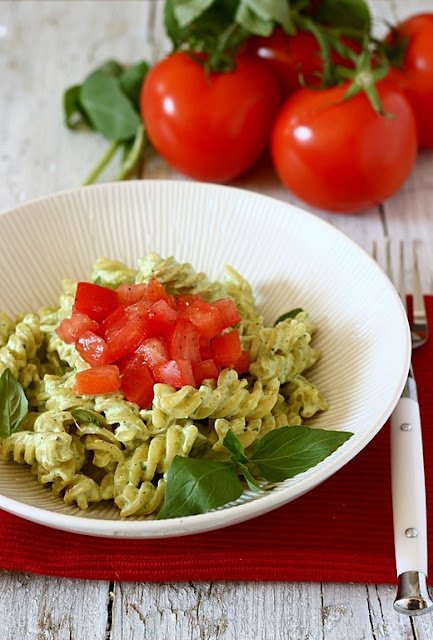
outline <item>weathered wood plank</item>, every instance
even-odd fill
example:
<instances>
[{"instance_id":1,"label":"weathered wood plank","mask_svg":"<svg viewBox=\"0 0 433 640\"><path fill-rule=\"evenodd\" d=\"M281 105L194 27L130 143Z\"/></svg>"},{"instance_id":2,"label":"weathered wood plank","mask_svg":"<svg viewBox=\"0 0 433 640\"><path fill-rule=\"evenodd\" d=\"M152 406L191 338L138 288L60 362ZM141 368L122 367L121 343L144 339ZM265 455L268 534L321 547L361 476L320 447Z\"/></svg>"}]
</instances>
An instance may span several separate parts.
<instances>
[{"instance_id":1,"label":"weathered wood plank","mask_svg":"<svg viewBox=\"0 0 433 640\"><path fill-rule=\"evenodd\" d=\"M3 571L0 574L0 636L2 640L105 640L108 621L109 600L109 583L101 581L83 581L39 576L21 573L11 573Z\"/></svg>"}]
</instances>

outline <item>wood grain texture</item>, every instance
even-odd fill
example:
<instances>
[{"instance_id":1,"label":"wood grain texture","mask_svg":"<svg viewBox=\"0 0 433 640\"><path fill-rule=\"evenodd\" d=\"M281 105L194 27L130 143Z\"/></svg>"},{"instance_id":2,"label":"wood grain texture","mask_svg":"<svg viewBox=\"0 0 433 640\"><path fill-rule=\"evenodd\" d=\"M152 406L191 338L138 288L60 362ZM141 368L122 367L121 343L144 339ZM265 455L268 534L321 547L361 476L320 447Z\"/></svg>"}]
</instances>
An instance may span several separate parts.
<instances>
[{"instance_id":1,"label":"wood grain texture","mask_svg":"<svg viewBox=\"0 0 433 640\"><path fill-rule=\"evenodd\" d=\"M395 587L383 585L236 582L155 584L94 582L54 578L4 571L0 573L0 640L273 640L432 640L433 618L427 615L413 620L397 615L392 609ZM106 142L96 135L67 131L62 124L61 98L64 88L81 80L91 68L111 57L128 63L142 58L155 61L170 49L162 27L163 0L1 0L0 5L0 56L3 74L0 95L0 210L8 209L22 202L51 192L78 186L106 150ZM374 239L389 233L393 238L423 239L422 274L425 288L433 294L433 153L421 153L412 174L400 192L380 207L357 215L338 215L307 208L281 187L267 158L235 184L240 188L251 189L303 206L344 232L368 251ZM416 12L433 10L432 0L376 0L372 2L378 35L385 33L384 20L398 20ZM184 179L154 155L144 164L143 177Z\"/></svg>"}]
</instances>

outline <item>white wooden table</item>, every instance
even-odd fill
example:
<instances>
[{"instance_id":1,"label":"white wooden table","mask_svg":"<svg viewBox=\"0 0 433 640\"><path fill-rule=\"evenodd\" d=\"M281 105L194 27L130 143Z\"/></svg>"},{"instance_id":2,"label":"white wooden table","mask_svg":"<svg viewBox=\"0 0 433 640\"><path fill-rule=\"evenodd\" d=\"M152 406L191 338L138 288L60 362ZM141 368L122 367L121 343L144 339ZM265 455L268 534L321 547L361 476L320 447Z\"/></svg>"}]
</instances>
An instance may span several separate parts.
<instances>
[{"instance_id":1,"label":"white wooden table","mask_svg":"<svg viewBox=\"0 0 433 640\"><path fill-rule=\"evenodd\" d=\"M0 640L190 640L251 640L431 640L433 636L433 617L429 615L413 619L400 616L392 610L395 586L383 585L241 582L150 584L58 579L3 571L0 575ZM96 163L106 148L106 142L96 136L68 132L62 124L61 97L64 88L82 80L87 72L99 63L113 57L127 63L143 58L155 62L169 49L162 28L162 1L156 0L1 0L0 8L0 211L39 196L80 185L89 169ZM314 211L368 249L373 238L388 234L396 238L423 239L423 278L426 291L433 293L433 155L433 151L420 154L414 171L401 191L381 206L359 215L336 215ZM278 182L265 162L237 184L299 204ZM377 0L371 3L375 16L389 19L402 18L421 11L433 11L433 1ZM177 177L158 159L145 166L145 177Z\"/></svg>"}]
</instances>

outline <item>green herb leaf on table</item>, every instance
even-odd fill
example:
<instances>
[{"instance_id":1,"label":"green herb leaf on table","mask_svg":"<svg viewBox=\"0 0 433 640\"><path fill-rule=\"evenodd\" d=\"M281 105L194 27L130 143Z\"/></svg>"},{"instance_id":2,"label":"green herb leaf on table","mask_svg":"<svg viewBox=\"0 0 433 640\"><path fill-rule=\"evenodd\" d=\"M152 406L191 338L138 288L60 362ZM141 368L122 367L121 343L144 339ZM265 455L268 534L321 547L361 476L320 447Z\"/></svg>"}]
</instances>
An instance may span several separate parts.
<instances>
[{"instance_id":1,"label":"green herb leaf on table","mask_svg":"<svg viewBox=\"0 0 433 640\"><path fill-rule=\"evenodd\" d=\"M289 426L277 429L267 434L257 443L249 460L256 466L263 477L272 482L279 482L295 476L315 466L331 454L353 435L348 432L314 429L304 426Z\"/></svg>"},{"instance_id":2,"label":"green herb leaf on table","mask_svg":"<svg viewBox=\"0 0 433 640\"><path fill-rule=\"evenodd\" d=\"M121 88L119 79L111 75L99 70L87 77L80 90L80 102L94 128L108 139L114 141L124 141L134 137L138 128L141 124L141 120L130 100L126 97Z\"/></svg>"},{"instance_id":3,"label":"green herb leaf on table","mask_svg":"<svg viewBox=\"0 0 433 640\"><path fill-rule=\"evenodd\" d=\"M150 68L149 64L143 60L123 70L119 77L120 86L127 97L131 100L137 111L139 111L139 101L142 83Z\"/></svg>"},{"instance_id":4,"label":"green herb leaf on table","mask_svg":"<svg viewBox=\"0 0 433 640\"><path fill-rule=\"evenodd\" d=\"M292 34L295 32L290 13L289 2L281 2L281 0L240 0L235 16L236 22L242 26L247 32L265 37L270 36L276 24L280 24L287 33Z\"/></svg>"},{"instance_id":5,"label":"green herb leaf on table","mask_svg":"<svg viewBox=\"0 0 433 640\"><path fill-rule=\"evenodd\" d=\"M81 85L75 85L68 88L65 92L63 97L64 117L64 122L69 129L74 129L82 123L87 122L87 118L80 104L80 95Z\"/></svg>"},{"instance_id":6,"label":"green herb leaf on table","mask_svg":"<svg viewBox=\"0 0 433 640\"><path fill-rule=\"evenodd\" d=\"M5 438L9 437L23 421L28 412L28 402L22 386L13 376L9 368L6 368L0 376L0 437Z\"/></svg>"},{"instance_id":7,"label":"green herb leaf on table","mask_svg":"<svg viewBox=\"0 0 433 640\"><path fill-rule=\"evenodd\" d=\"M334 27L341 28L352 28L354 27L367 33L370 30L372 22L370 11L367 3L363 0L320 0L314 13L315 20Z\"/></svg>"},{"instance_id":8,"label":"green herb leaf on table","mask_svg":"<svg viewBox=\"0 0 433 640\"><path fill-rule=\"evenodd\" d=\"M180 517L204 513L239 498L243 491L243 486L232 463L186 458L179 456L175 456L167 474L167 483L163 507L158 515L158 519Z\"/></svg>"},{"instance_id":9,"label":"green herb leaf on table","mask_svg":"<svg viewBox=\"0 0 433 640\"><path fill-rule=\"evenodd\" d=\"M234 463L244 463L248 462L248 458L245 455L244 448L242 444L237 437L236 437L231 429L229 429L223 441L224 447L230 452L231 458Z\"/></svg>"}]
</instances>

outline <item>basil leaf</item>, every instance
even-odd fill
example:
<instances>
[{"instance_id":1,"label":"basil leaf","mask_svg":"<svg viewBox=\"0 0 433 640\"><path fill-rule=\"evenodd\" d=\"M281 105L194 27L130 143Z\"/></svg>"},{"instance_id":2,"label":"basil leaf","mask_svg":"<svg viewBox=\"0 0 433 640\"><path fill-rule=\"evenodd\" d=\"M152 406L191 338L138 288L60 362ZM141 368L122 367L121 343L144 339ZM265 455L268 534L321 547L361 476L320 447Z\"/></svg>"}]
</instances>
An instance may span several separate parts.
<instances>
[{"instance_id":1,"label":"basil leaf","mask_svg":"<svg viewBox=\"0 0 433 640\"><path fill-rule=\"evenodd\" d=\"M186 458L179 456L175 456L167 474L167 484L165 494L164 504L157 519L180 517L204 513L237 499L243 493L243 487L233 464L224 462Z\"/></svg>"},{"instance_id":2,"label":"basil leaf","mask_svg":"<svg viewBox=\"0 0 433 640\"><path fill-rule=\"evenodd\" d=\"M127 140L133 137L141 123L141 119L130 101L123 92L118 78L99 70L94 72L87 77L80 90L80 102L86 113L93 127L108 139L115 141Z\"/></svg>"},{"instance_id":3,"label":"basil leaf","mask_svg":"<svg viewBox=\"0 0 433 640\"><path fill-rule=\"evenodd\" d=\"M248 459L245 455L243 446L239 440L230 429L229 429L223 441L224 447L230 452L232 461L236 463L244 463L248 461Z\"/></svg>"},{"instance_id":4,"label":"basil leaf","mask_svg":"<svg viewBox=\"0 0 433 640\"><path fill-rule=\"evenodd\" d=\"M115 77L119 77L123 71L123 66L115 60L108 60L96 69L95 71L106 73L107 75L111 75Z\"/></svg>"},{"instance_id":5,"label":"basil leaf","mask_svg":"<svg viewBox=\"0 0 433 640\"><path fill-rule=\"evenodd\" d=\"M317 7L314 14L315 20L336 28L351 28L355 27L360 30L369 31L372 23L371 16L367 3L363 0L321 0Z\"/></svg>"},{"instance_id":6,"label":"basil leaf","mask_svg":"<svg viewBox=\"0 0 433 640\"><path fill-rule=\"evenodd\" d=\"M6 438L10 436L20 424L28 413L28 401L21 385L13 376L9 368L6 368L0 376L0 438Z\"/></svg>"},{"instance_id":7,"label":"basil leaf","mask_svg":"<svg viewBox=\"0 0 433 640\"><path fill-rule=\"evenodd\" d=\"M278 317L274 324L275 327L278 323L279 323L289 318L295 318L298 314L302 312L304 310L301 308L295 308L285 313Z\"/></svg>"},{"instance_id":8,"label":"basil leaf","mask_svg":"<svg viewBox=\"0 0 433 640\"><path fill-rule=\"evenodd\" d=\"M94 424L100 427L105 427L106 423L103 417L99 413L82 409L74 409L70 411L72 416L78 423L86 422Z\"/></svg>"},{"instance_id":9,"label":"basil leaf","mask_svg":"<svg viewBox=\"0 0 433 640\"><path fill-rule=\"evenodd\" d=\"M80 95L81 85L75 85L68 88L64 93L63 98L64 120L66 126L71 129L75 129L80 123L86 120L85 115L81 107L80 100L79 101Z\"/></svg>"},{"instance_id":10,"label":"basil leaf","mask_svg":"<svg viewBox=\"0 0 433 640\"><path fill-rule=\"evenodd\" d=\"M239 462L238 466L242 473L245 479L250 490L258 492L264 491L260 485L257 481L253 476L250 470L246 464L240 463Z\"/></svg>"},{"instance_id":11,"label":"basil leaf","mask_svg":"<svg viewBox=\"0 0 433 640\"><path fill-rule=\"evenodd\" d=\"M121 74L119 78L120 85L123 91L135 106L138 111L139 109L139 98L143 81L150 68L148 62L142 61L124 70Z\"/></svg>"},{"instance_id":12,"label":"basil leaf","mask_svg":"<svg viewBox=\"0 0 433 640\"><path fill-rule=\"evenodd\" d=\"M344 432L314 429L304 426L290 426L280 428L265 435L256 445L249 460L255 464L264 478L272 482L279 482L295 476L316 465L332 453L354 434Z\"/></svg>"}]
</instances>

